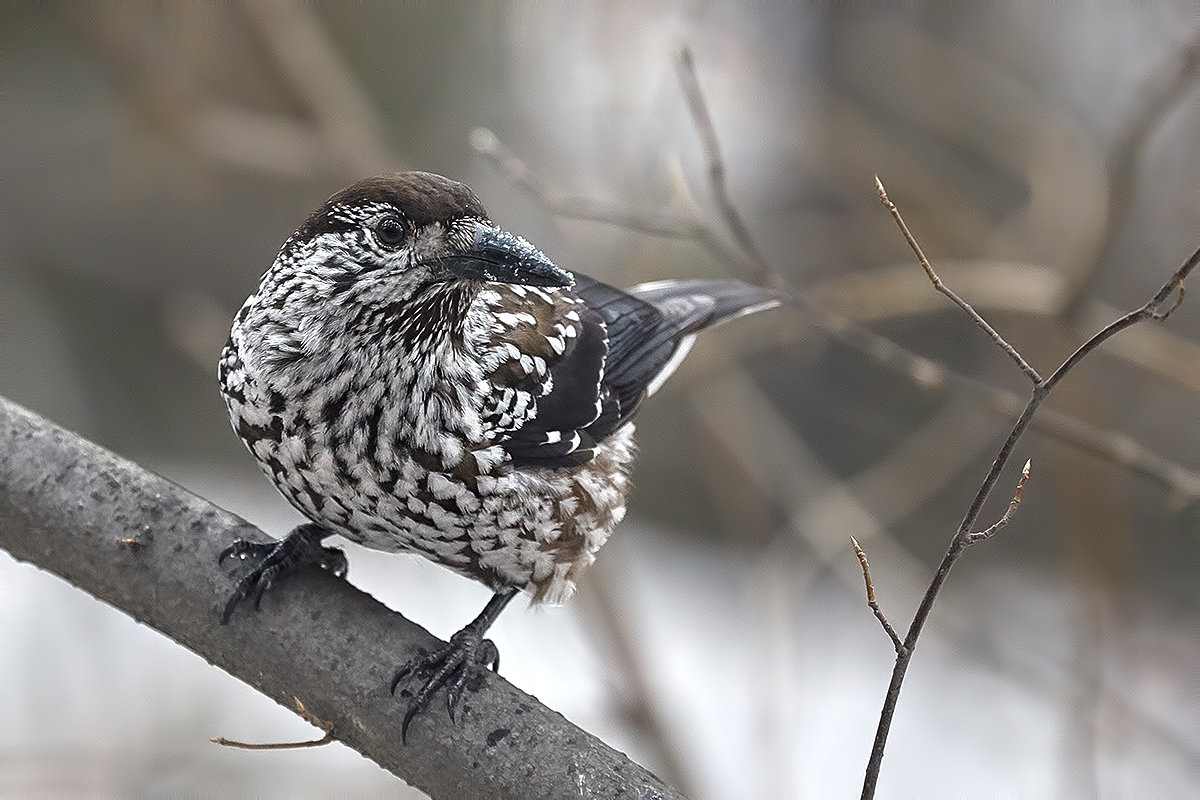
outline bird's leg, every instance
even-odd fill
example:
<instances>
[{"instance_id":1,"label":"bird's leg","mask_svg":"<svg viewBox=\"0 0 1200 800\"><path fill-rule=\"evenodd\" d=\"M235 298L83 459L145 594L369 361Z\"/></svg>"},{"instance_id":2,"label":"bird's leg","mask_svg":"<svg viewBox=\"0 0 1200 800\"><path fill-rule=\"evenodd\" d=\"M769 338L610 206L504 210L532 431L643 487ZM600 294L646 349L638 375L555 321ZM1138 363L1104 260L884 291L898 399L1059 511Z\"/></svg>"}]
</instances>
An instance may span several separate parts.
<instances>
[{"instance_id":1,"label":"bird's leg","mask_svg":"<svg viewBox=\"0 0 1200 800\"><path fill-rule=\"evenodd\" d=\"M252 598L255 609L259 607L263 593L277 581L308 565L316 565L339 577L345 577L348 571L348 564L343 552L339 549L322 546L321 542L331 534L313 522L295 527L283 541L257 542L241 539L237 540L220 554L218 564L231 557L242 559L250 556L261 560L248 574L239 581L227 603L222 616L222 624L227 624L238 603Z\"/></svg>"},{"instance_id":2,"label":"bird's leg","mask_svg":"<svg viewBox=\"0 0 1200 800\"><path fill-rule=\"evenodd\" d=\"M518 592L516 586L496 592L479 615L450 638L449 642L431 653L423 653L404 664L395 674L391 686L393 695L401 681L411 676L424 681L410 700L402 725L402 740L406 742L407 730L412 719L427 706L430 697L445 684L447 707L451 720L469 678L490 668L498 672L499 654L495 644L483 636L502 611Z\"/></svg>"}]
</instances>

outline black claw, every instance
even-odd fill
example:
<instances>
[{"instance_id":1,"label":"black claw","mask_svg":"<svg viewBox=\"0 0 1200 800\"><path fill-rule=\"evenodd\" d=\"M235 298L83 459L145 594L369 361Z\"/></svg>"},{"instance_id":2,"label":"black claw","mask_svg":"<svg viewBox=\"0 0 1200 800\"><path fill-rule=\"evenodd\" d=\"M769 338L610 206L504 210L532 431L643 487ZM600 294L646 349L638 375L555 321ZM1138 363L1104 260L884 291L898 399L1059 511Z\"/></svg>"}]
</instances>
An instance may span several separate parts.
<instances>
[{"instance_id":1,"label":"black claw","mask_svg":"<svg viewBox=\"0 0 1200 800\"><path fill-rule=\"evenodd\" d=\"M451 637L449 642L430 653L420 649L418 655L401 666L394 675L389 689L394 696L400 682L412 676L422 683L411 697L401 727L402 742L407 743L407 732L411 722L427 705L431 697L440 688L445 686L447 708L451 721L455 722L455 712L471 678L487 671L488 667L498 668L499 650L492 641L482 637L498 615L517 593L517 588L509 588L497 592L477 618Z\"/></svg>"},{"instance_id":2,"label":"black claw","mask_svg":"<svg viewBox=\"0 0 1200 800\"><path fill-rule=\"evenodd\" d=\"M312 523L296 527L284 540L271 542L257 542L239 539L222 551L218 558L219 564L232 557L243 559L249 556L260 559L258 564L238 582L223 611L221 622L227 625L237 605L249 599L255 610L259 610L264 593L278 580L307 565L314 564L344 578L348 571L348 563L343 552L334 548L323 547L320 543L329 534Z\"/></svg>"},{"instance_id":3,"label":"black claw","mask_svg":"<svg viewBox=\"0 0 1200 800\"><path fill-rule=\"evenodd\" d=\"M224 609L221 619L221 624L224 625L228 624L234 610L239 602L243 599L236 593L231 596Z\"/></svg>"},{"instance_id":4,"label":"black claw","mask_svg":"<svg viewBox=\"0 0 1200 800\"><path fill-rule=\"evenodd\" d=\"M256 584L253 595L253 605L256 612L260 610L262 597L266 589L270 587L271 583L270 579L262 578Z\"/></svg>"},{"instance_id":5,"label":"black claw","mask_svg":"<svg viewBox=\"0 0 1200 800\"><path fill-rule=\"evenodd\" d=\"M406 713L402 723L402 727L401 731L402 735L402 743L407 745L407 731L412 720L416 715L420 709L418 706L410 705Z\"/></svg>"},{"instance_id":6,"label":"black claw","mask_svg":"<svg viewBox=\"0 0 1200 800\"><path fill-rule=\"evenodd\" d=\"M413 718L427 707L433 695L444 686L446 690L446 705L451 721L455 721L455 714L469 680L487 669L489 664L498 658L498 651L492 640L484 639L480 633L468 626L454 635L446 645L430 653L424 653L399 667L389 687L393 695L401 682L412 676L422 682L410 699L402 726L402 739L406 744L407 729Z\"/></svg>"},{"instance_id":7,"label":"black claw","mask_svg":"<svg viewBox=\"0 0 1200 800\"><path fill-rule=\"evenodd\" d=\"M390 693L394 695L397 687L404 679L413 673L417 665L421 663L429 653L421 647L418 651L418 656L401 666L394 675L390 687Z\"/></svg>"}]
</instances>

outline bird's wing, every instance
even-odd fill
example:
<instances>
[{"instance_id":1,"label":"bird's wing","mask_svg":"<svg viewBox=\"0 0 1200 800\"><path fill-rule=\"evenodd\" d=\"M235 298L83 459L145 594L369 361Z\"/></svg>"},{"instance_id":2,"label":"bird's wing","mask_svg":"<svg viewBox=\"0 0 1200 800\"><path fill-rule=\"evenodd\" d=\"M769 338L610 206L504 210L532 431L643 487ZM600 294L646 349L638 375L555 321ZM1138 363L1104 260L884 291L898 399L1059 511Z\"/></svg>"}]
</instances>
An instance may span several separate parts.
<instances>
[{"instance_id":1,"label":"bird's wing","mask_svg":"<svg viewBox=\"0 0 1200 800\"><path fill-rule=\"evenodd\" d=\"M609 350L608 331L603 319L573 292L547 288L505 286L499 289L504 309L496 315L499 324L493 328L492 339L497 351L509 354L489 376L497 403L485 409L484 424L516 464L555 467L583 464L591 459L596 442L586 431L604 412L605 395L603 382Z\"/></svg>"},{"instance_id":2,"label":"bird's wing","mask_svg":"<svg viewBox=\"0 0 1200 800\"><path fill-rule=\"evenodd\" d=\"M564 316L557 324L567 330L563 350L550 360L547 391L536 399L535 414L500 439L515 464L560 467L581 465L592 458L595 446L633 417L640 405L669 376L690 347L696 332L721 320L776 304L775 296L764 290L734 281L667 281L635 287L626 292L578 274L572 291L559 293L563 298L571 294L576 302L560 308Z\"/></svg>"},{"instance_id":3,"label":"bird's wing","mask_svg":"<svg viewBox=\"0 0 1200 800\"><path fill-rule=\"evenodd\" d=\"M490 389L481 414L486 440L502 445L517 462L543 460L548 464L561 456L573 462L584 463L592 457L578 432L599 416L599 388L607 354L607 337L602 321L574 294L557 289L497 284L494 289L488 350L494 355L484 372Z\"/></svg>"}]
</instances>

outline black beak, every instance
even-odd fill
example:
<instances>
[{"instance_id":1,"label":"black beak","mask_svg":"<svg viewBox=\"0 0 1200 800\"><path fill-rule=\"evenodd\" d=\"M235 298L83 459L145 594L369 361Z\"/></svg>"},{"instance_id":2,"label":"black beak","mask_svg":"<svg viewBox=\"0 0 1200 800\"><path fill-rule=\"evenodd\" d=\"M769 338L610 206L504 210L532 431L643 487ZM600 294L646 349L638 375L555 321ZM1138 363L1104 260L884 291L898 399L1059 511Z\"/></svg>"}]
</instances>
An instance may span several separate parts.
<instances>
[{"instance_id":1,"label":"black beak","mask_svg":"<svg viewBox=\"0 0 1200 800\"><path fill-rule=\"evenodd\" d=\"M533 286L566 287L575 283L572 274L559 268L525 240L507 232L477 223L472 244L464 252L439 259L438 264L449 275L463 279Z\"/></svg>"}]
</instances>

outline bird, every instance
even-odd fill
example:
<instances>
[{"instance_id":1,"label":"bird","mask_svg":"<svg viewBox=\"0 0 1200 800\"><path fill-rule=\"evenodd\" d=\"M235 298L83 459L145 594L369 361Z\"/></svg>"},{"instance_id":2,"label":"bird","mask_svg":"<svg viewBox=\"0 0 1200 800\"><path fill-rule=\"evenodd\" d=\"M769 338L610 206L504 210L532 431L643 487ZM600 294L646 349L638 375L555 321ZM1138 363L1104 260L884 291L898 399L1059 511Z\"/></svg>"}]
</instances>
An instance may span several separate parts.
<instances>
[{"instance_id":1,"label":"bird","mask_svg":"<svg viewBox=\"0 0 1200 800\"><path fill-rule=\"evenodd\" d=\"M221 616L226 625L242 602L258 607L264 592L293 571L312 564L344 578L349 566L343 551L322 543L333 534L376 550L416 554L486 585L494 594L479 615L432 652L421 652L397 669L390 688L415 681L400 734L406 741L410 722L444 685L450 720L471 677L499 666L499 650L484 634L514 597L527 592L534 604L562 604L624 514L630 489L635 414L676 368L702 328L780 304L777 292L734 280L661 280L622 290L558 266L528 241L494 225L477 195L462 183L428 172L409 171L367 178L331 196L285 241L271 267L237 313L217 367L220 389L234 430L277 490L309 520L276 542L237 540L218 559L250 559L254 566L236 583Z\"/></svg>"}]
</instances>

